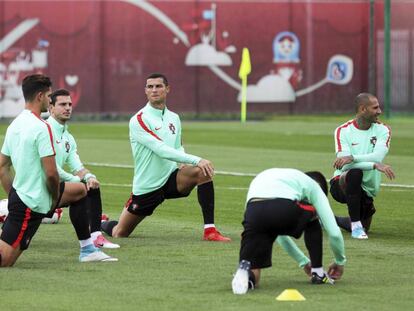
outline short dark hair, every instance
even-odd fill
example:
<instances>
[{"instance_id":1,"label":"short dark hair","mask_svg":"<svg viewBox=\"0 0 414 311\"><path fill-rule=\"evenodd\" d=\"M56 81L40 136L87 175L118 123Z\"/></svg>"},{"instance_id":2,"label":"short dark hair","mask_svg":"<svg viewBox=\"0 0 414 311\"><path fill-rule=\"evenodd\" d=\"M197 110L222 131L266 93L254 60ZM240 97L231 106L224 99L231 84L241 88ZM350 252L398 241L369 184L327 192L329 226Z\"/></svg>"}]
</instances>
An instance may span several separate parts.
<instances>
[{"instance_id":1,"label":"short dark hair","mask_svg":"<svg viewBox=\"0 0 414 311\"><path fill-rule=\"evenodd\" d=\"M153 73L149 75L146 79L146 80L151 79L162 78L163 80L163 84L164 82L165 86L169 86L168 81L165 75L160 73Z\"/></svg>"},{"instance_id":2,"label":"short dark hair","mask_svg":"<svg viewBox=\"0 0 414 311\"><path fill-rule=\"evenodd\" d=\"M328 187L327 182L325 177L321 172L315 171L311 171L304 173L307 175L317 182L326 196L328 193Z\"/></svg>"},{"instance_id":3,"label":"short dark hair","mask_svg":"<svg viewBox=\"0 0 414 311\"><path fill-rule=\"evenodd\" d=\"M54 106L56 102L58 96L70 96L70 92L68 90L64 89L58 89L54 91L50 96L51 101L50 104Z\"/></svg>"},{"instance_id":4,"label":"short dark hair","mask_svg":"<svg viewBox=\"0 0 414 311\"><path fill-rule=\"evenodd\" d=\"M48 77L42 74L32 74L34 75L29 75L24 78L22 82L22 89L24 98L26 102L28 102L33 101L38 93L47 91L52 85L51 79Z\"/></svg>"},{"instance_id":5,"label":"short dark hair","mask_svg":"<svg viewBox=\"0 0 414 311\"><path fill-rule=\"evenodd\" d=\"M358 112L361 106L365 106L366 104L370 103L373 98L377 98L375 96L369 93L361 93L357 95L354 101L355 105L355 111Z\"/></svg>"}]
</instances>

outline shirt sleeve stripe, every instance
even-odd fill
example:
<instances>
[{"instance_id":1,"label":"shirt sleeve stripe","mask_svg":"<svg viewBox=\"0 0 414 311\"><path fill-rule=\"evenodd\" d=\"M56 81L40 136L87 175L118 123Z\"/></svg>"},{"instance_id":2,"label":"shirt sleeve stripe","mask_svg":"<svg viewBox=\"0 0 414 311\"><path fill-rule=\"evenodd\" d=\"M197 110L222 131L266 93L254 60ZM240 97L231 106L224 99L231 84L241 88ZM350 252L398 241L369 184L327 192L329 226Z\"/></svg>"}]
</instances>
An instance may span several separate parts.
<instances>
[{"instance_id":1,"label":"shirt sleeve stripe","mask_svg":"<svg viewBox=\"0 0 414 311\"><path fill-rule=\"evenodd\" d=\"M342 150L342 146L340 140L340 131L344 128L348 127L353 121L348 121L348 122L341 126L337 128L336 133L336 139L338 148L337 152L341 152Z\"/></svg>"},{"instance_id":2,"label":"shirt sleeve stripe","mask_svg":"<svg viewBox=\"0 0 414 311\"><path fill-rule=\"evenodd\" d=\"M152 131L146 126L142 119L142 114L143 114L142 112L137 115L137 119L140 126L148 133L157 139L161 141L163 140L161 139Z\"/></svg>"},{"instance_id":3,"label":"shirt sleeve stripe","mask_svg":"<svg viewBox=\"0 0 414 311\"><path fill-rule=\"evenodd\" d=\"M384 126L386 126L388 130L388 137L386 143L386 147L389 148L389 145L391 137L391 129L388 125L384 124Z\"/></svg>"},{"instance_id":4,"label":"shirt sleeve stripe","mask_svg":"<svg viewBox=\"0 0 414 311\"><path fill-rule=\"evenodd\" d=\"M56 154L53 141L53 136L51 128L49 124L34 113L32 111L33 115L34 115L47 126L48 131L51 144L53 152L53 156L57 155Z\"/></svg>"}]
</instances>

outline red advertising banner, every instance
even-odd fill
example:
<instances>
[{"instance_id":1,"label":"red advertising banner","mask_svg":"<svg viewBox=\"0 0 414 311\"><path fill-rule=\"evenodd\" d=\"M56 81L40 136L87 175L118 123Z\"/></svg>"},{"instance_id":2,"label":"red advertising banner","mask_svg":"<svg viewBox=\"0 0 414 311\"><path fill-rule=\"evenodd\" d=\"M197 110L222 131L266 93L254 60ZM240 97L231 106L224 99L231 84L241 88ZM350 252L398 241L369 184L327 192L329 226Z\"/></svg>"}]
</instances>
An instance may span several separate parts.
<instances>
[{"instance_id":1,"label":"red advertising banner","mask_svg":"<svg viewBox=\"0 0 414 311\"><path fill-rule=\"evenodd\" d=\"M249 111L307 113L349 111L353 110L353 97L368 88L369 1L313 1L160 1L127 0L119 1L0 1L0 117L14 116L24 105L20 90L22 78L29 73L42 72L52 77L55 89L63 87L71 90L77 113L106 113L125 114L135 112L147 102L144 93L145 77L153 72L162 72L168 77L171 87L169 105L177 112L220 114L240 112L240 98L241 82L238 75L243 47L250 50L251 72L248 77L247 98ZM376 5L375 26L375 38L379 37L383 26L382 5ZM408 17L401 27L407 27L411 39L413 23ZM407 104L400 104L401 109L410 109L408 95ZM406 15L402 4L395 9Z\"/></svg>"}]
</instances>

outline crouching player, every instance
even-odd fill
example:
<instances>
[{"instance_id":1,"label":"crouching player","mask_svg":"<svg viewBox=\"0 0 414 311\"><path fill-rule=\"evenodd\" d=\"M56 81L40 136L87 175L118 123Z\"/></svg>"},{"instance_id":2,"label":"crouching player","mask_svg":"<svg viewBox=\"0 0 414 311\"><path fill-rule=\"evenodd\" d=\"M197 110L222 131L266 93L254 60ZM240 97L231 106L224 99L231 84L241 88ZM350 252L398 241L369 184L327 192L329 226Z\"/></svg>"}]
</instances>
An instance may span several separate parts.
<instances>
[{"instance_id":1,"label":"crouching player","mask_svg":"<svg viewBox=\"0 0 414 311\"><path fill-rule=\"evenodd\" d=\"M264 171L256 176L250 184L247 197L247 204L243 222L244 229L241 242L239 267L232 281L232 289L235 294L246 294L249 288L258 287L261 269L271 266L272 245L278 237L286 242L287 236L298 238L304 233L305 244L310 256L311 269L305 264L305 272L311 274L311 284L333 283L333 279L338 279L342 276L345 262L346 262L343 237L335 219L326 196L328 190L325 178L320 172L303 173L294 169L286 169L272 168ZM327 274L324 270L322 264L322 231L320 221L328 234L330 246L335 258Z\"/></svg>"}]
</instances>

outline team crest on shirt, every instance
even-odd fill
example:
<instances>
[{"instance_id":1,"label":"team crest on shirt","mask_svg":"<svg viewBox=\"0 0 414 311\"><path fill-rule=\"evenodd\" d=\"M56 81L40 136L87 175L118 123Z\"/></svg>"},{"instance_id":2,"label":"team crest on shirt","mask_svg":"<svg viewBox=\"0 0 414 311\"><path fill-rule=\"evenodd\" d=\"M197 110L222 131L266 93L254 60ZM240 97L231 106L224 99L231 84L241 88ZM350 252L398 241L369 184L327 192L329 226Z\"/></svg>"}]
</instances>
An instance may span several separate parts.
<instances>
[{"instance_id":1,"label":"team crest on shirt","mask_svg":"<svg viewBox=\"0 0 414 311\"><path fill-rule=\"evenodd\" d=\"M169 126L169 128L173 135L174 134L175 134L176 129L174 125L175 124L170 123Z\"/></svg>"},{"instance_id":2,"label":"team crest on shirt","mask_svg":"<svg viewBox=\"0 0 414 311\"><path fill-rule=\"evenodd\" d=\"M374 147L375 147L377 140L376 136L372 136L374 137L371 137L370 142L373 146Z\"/></svg>"},{"instance_id":3,"label":"team crest on shirt","mask_svg":"<svg viewBox=\"0 0 414 311\"><path fill-rule=\"evenodd\" d=\"M65 144L65 149L68 154L70 150L70 145L68 141L66 141Z\"/></svg>"}]
</instances>

